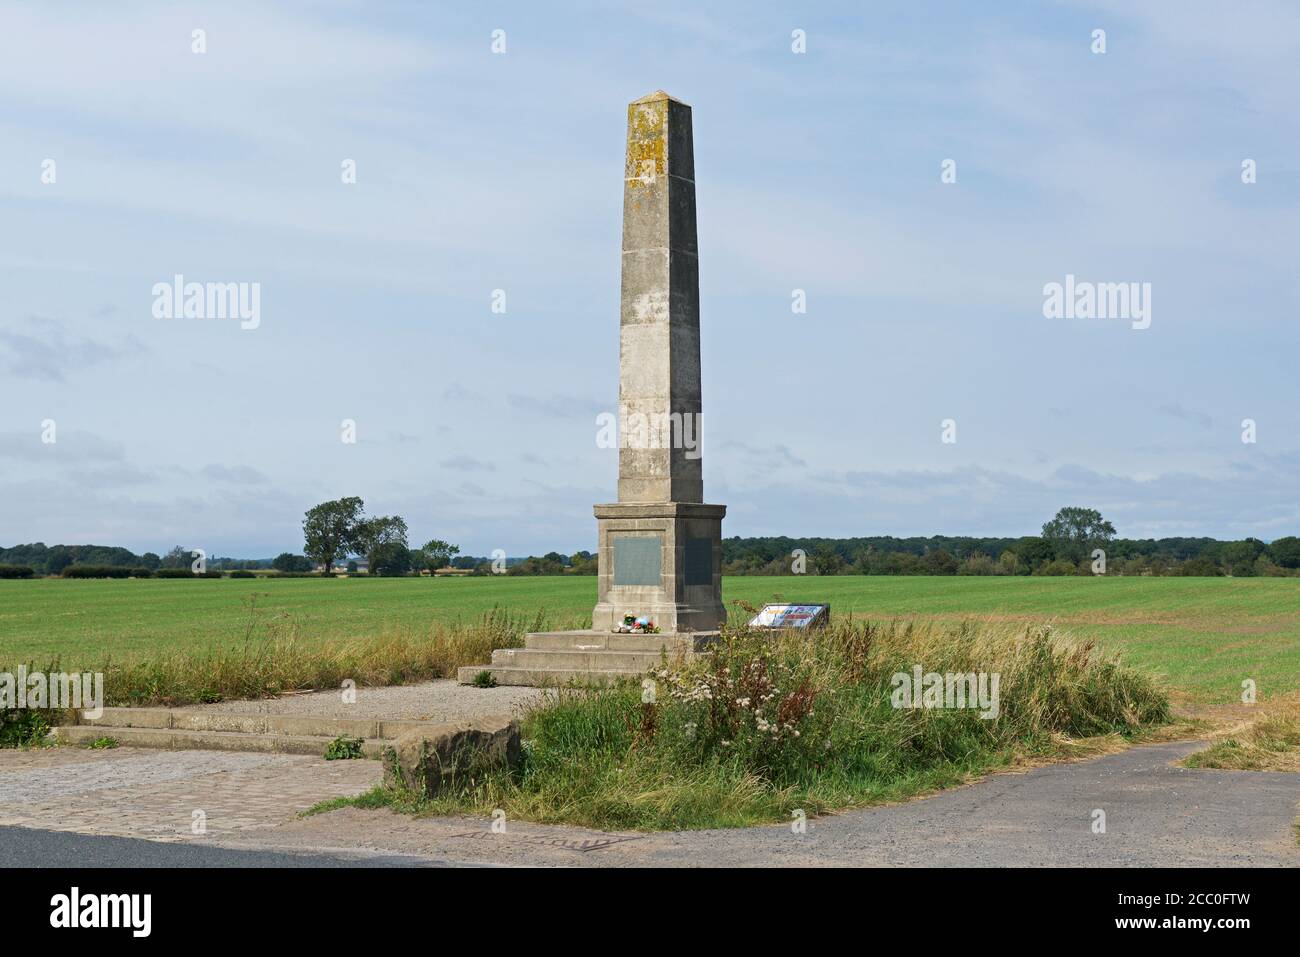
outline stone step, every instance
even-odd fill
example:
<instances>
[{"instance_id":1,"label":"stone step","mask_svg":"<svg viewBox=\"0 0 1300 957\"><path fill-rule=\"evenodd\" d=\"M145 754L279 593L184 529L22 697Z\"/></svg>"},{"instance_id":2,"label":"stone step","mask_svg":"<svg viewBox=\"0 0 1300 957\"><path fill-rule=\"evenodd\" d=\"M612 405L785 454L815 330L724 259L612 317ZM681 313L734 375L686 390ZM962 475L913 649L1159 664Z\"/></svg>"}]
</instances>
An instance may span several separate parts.
<instances>
[{"instance_id":1,"label":"stone step","mask_svg":"<svg viewBox=\"0 0 1300 957\"><path fill-rule=\"evenodd\" d=\"M554 669L564 671L589 670L610 670L634 673L643 673L658 667L665 659L665 653L656 651L609 651L547 650L524 648L520 649L497 649L492 652L491 663L495 666L510 666L541 670ZM684 656L679 652L667 656L670 661Z\"/></svg>"},{"instance_id":2,"label":"stone step","mask_svg":"<svg viewBox=\"0 0 1300 957\"><path fill-rule=\"evenodd\" d=\"M392 739L404 731L428 725L418 720L384 720L372 718L353 718L256 712L231 712L178 708L154 708L104 707L102 716L94 719L82 716L77 723L82 727L118 728L323 737L331 740L341 735L371 739Z\"/></svg>"},{"instance_id":3,"label":"stone step","mask_svg":"<svg viewBox=\"0 0 1300 957\"><path fill-rule=\"evenodd\" d=\"M556 687L572 685L587 686L605 686L625 678L636 678L645 672L638 670L597 669L539 669L505 665L467 665L458 669L457 679L462 684L472 684L480 672L490 671L499 686Z\"/></svg>"},{"instance_id":4,"label":"stone step","mask_svg":"<svg viewBox=\"0 0 1300 957\"><path fill-rule=\"evenodd\" d=\"M250 733L233 731L204 731L91 724L61 726L55 729L55 738L66 743L87 745L101 738L110 737L123 746L147 748L269 752L322 756L334 736L275 733ZM380 759L384 748L393 742L385 739L364 739L361 752L365 758Z\"/></svg>"},{"instance_id":5,"label":"stone step","mask_svg":"<svg viewBox=\"0 0 1300 957\"><path fill-rule=\"evenodd\" d=\"M472 684L476 676L486 670L494 675L498 684L542 687L575 684L606 685L620 678L640 676L657 667L666 659L671 662L690 659L704 652L719 637L716 632L680 634L640 635L612 632L600 632L589 630L526 634L524 648L494 649L490 664L466 666L458 669L457 680L463 684Z\"/></svg>"},{"instance_id":6,"label":"stone step","mask_svg":"<svg viewBox=\"0 0 1300 957\"><path fill-rule=\"evenodd\" d=\"M583 630L558 632L530 633L525 636L525 648L540 650L623 651L676 652L696 652L704 650L718 638L717 632L684 634L639 635Z\"/></svg>"}]
</instances>

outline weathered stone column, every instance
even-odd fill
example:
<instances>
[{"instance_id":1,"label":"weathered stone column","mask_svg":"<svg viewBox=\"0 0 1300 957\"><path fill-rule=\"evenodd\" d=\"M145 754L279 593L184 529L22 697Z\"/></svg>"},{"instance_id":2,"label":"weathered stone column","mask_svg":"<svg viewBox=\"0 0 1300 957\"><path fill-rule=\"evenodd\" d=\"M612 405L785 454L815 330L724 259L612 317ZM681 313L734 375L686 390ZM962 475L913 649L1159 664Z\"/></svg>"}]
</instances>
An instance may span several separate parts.
<instances>
[{"instance_id":1,"label":"weathered stone column","mask_svg":"<svg viewBox=\"0 0 1300 957\"><path fill-rule=\"evenodd\" d=\"M608 632L627 614L649 615L665 633L715 631L726 617L721 601L721 522L726 507L703 504L702 476L699 281L691 108L660 91L629 104L622 248L618 504L596 506L599 530L599 601L593 615L593 629Z\"/></svg>"},{"instance_id":2,"label":"weathered stone column","mask_svg":"<svg viewBox=\"0 0 1300 957\"><path fill-rule=\"evenodd\" d=\"M701 406L699 327L699 279L691 108L659 91L629 105L623 208L620 373L620 427L625 434L619 457L618 501L623 502L703 502L701 460L681 446L699 437L688 433L697 424ZM673 427L680 417L681 442L663 442L663 424ZM643 420L646 442L639 441Z\"/></svg>"}]
</instances>

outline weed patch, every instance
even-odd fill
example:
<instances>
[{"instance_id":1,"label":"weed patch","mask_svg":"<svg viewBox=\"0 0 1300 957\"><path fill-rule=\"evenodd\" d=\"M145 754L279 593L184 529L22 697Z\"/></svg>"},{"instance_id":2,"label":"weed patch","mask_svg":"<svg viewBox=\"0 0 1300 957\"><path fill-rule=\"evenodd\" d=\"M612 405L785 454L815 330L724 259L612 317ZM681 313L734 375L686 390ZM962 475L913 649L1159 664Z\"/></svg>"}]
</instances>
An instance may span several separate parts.
<instances>
[{"instance_id":1,"label":"weed patch","mask_svg":"<svg viewBox=\"0 0 1300 957\"><path fill-rule=\"evenodd\" d=\"M326 760L345 760L358 759L363 756L363 739L358 737L351 737L344 735L340 735L330 742L323 755Z\"/></svg>"}]
</instances>

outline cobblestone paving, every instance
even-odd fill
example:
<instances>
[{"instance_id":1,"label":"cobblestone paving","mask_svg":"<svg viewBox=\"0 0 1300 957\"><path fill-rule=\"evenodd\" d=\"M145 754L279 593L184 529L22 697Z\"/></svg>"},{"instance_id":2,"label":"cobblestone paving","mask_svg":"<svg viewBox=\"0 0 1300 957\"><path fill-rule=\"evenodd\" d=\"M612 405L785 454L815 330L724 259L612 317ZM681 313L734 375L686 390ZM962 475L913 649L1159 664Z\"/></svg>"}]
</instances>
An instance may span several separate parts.
<instances>
[{"instance_id":1,"label":"cobblestone paving","mask_svg":"<svg viewBox=\"0 0 1300 957\"><path fill-rule=\"evenodd\" d=\"M63 747L36 751L0 750L0 824L160 840L187 841L277 827L321 800L361 793L379 781L383 771L377 760L327 761L312 756L201 751L165 751L125 748L98 751ZM199 810L206 830L197 836L192 829Z\"/></svg>"},{"instance_id":2,"label":"cobblestone paving","mask_svg":"<svg viewBox=\"0 0 1300 957\"><path fill-rule=\"evenodd\" d=\"M383 769L377 760L328 761L312 756L238 752L122 748L103 750L63 747L35 751L0 750L0 824L104 835L182 841L228 838L249 832L262 833L294 820L298 812L326 799L359 794L380 781ZM478 689L443 680L408 686L358 689L355 703L345 705L338 690L259 701L236 701L197 707L212 711L356 717L419 718L441 722L513 711L537 701L542 693L530 688ZM195 811L202 811L203 833L194 834Z\"/></svg>"}]
</instances>

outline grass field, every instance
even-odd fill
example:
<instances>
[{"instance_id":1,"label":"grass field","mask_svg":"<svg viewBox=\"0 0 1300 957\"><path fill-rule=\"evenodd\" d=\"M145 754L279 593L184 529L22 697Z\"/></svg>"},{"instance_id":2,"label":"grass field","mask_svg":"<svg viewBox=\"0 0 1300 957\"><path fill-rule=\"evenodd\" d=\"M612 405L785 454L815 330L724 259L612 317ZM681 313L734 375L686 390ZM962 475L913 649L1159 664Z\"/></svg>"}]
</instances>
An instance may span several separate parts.
<instances>
[{"instance_id":1,"label":"grass field","mask_svg":"<svg viewBox=\"0 0 1300 957\"><path fill-rule=\"evenodd\" d=\"M497 606L527 616L540 615L546 628L588 625L596 587L595 578L485 577L456 579L66 580L0 581L0 670L25 661L44 665L57 657L65 670L93 667L106 659L140 659L165 651L194 651L290 634L307 643L392 634L423 634L434 622L472 621ZM1243 679L1255 679L1262 699L1300 691L1300 579L1153 578L885 577L844 576L829 578L731 577L724 582L724 599L759 603L777 596L785 600L830 601L835 616L953 620L974 617L1003 622L1047 623L1121 653L1128 663L1165 677L1171 687L1198 701L1224 704L1238 700Z\"/></svg>"}]
</instances>

